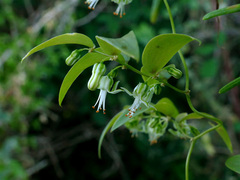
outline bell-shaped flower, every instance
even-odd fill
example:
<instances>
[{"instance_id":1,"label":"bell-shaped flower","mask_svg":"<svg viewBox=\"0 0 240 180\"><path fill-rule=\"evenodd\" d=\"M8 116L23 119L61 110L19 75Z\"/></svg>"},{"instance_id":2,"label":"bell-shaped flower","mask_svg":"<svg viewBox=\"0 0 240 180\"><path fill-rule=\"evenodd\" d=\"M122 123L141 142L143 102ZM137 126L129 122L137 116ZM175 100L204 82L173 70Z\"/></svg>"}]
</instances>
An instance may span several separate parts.
<instances>
[{"instance_id":1,"label":"bell-shaped flower","mask_svg":"<svg viewBox=\"0 0 240 180\"><path fill-rule=\"evenodd\" d=\"M124 14L125 16L125 5L130 3L133 1L131 0L111 0L114 2L118 4L118 6L116 10L116 11L112 14L117 15L119 14L121 19Z\"/></svg>"},{"instance_id":2,"label":"bell-shaped flower","mask_svg":"<svg viewBox=\"0 0 240 180\"><path fill-rule=\"evenodd\" d=\"M147 120L144 127L145 131L145 133L147 133L149 137L149 140L151 144L156 144L158 139L159 138L164 135L164 134L166 131L166 129L168 125L168 121L167 117L162 117L158 118L151 118Z\"/></svg>"},{"instance_id":3,"label":"bell-shaped flower","mask_svg":"<svg viewBox=\"0 0 240 180\"><path fill-rule=\"evenodd\" d=\"M86 0L85 3L86 4L90 5L87 7L90 9L95 9L95 7L97 4L99 0Z\"/></svg>"},{"instance_id":4,"label":"bell-shaped flower","mask_svg":"<svg viewBox=\"0 0 240 180\"><path fill-rule=\"evenodd\" d=\"M100 112L98 111L103 109L103 114L107 114L104 112L106 111L105 104L107 93L114 94L121 92L123 90L117 89L119 82L120 81L114 82L112 77L107 75L108 76L102 76L99 83L98 89L100 89L100 93L96 102L94 106L92 106L93 109L98 105L96 112Z\"/></svg>"},{"instance_id":5,"label":"bell-shaped flower","mask_svg":"<svg viewBox=\"0 0 240 180\"><path fill-rule=\"evenodd\" d=\"M130 92L126 89L122 87L122 88L126 93L135 98L133 103L129 109L129 113L125 115L130 117L128 118L131 118L135 112L139 109L141 109L141 105L143 104L148 107L152 107L155 108L150 104L154 91L154 87L150 87L145 83L139 83L134 89L133 93Z\"/></svg>"}]
</instances>

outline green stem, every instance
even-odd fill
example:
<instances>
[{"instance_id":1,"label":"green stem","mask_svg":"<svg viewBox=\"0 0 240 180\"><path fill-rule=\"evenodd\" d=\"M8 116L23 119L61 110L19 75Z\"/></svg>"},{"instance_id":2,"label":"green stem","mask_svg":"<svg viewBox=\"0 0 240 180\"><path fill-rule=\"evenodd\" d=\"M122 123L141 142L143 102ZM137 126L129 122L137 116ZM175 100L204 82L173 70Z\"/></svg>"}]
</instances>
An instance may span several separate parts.
<instances>
[{"instance_id":1,"label":"green stem","mask_svg":"<svg viewBox=\"0 0 240 180\"><path fill-rule=\"evenodd\" d=\"M185 91L177 88L174 86L170 84L166 81L159 81L165 84L163 85L165 85L176 91L180 93L186 94L190 92L189 91Z\"/></svg>"},{"instance_id":2,"label":"green stem","mask_svg":"<svg viewBox=\"0 0 240 180\"><path fill-rule=\"evenodd\" d=\"M193 106L189 95L186 95L186 97L188 104L192 111L199 115L200 115L208 119L210 119L217 123L217 124L221 124L222 126L222 121L219 119L211 115L201 112L200 112L193 107L195 106Z\"/></svg>"},{"instance_id":3,"label":"green stem","mask_svg":"<svg viewBox=\"0 0 240 180\"><path fill-rule=\"evenodd\" d=\"M134 72L139 74L143 76L150 77L151 77L151 76L136 69L130 65L126 64L121 64L125 66L126 66L126 67Z\"/></svg>"},{"instance_id":4,"label":"green stem","mask_svg":"<svg viewBox=\"0 0 240 180\"><path fill-rule=\"evenodd\" d=\"M180 50L179 49L178 53L182 62L182 63L184 67L186 82L185 87L185 91L189 91L189 77L188 66L187 68L186 62ZM164 0L165 5L168 12L171 25L173 35L174 34L176 33L176 32L174 23L171 11L167 1L168 0Z\"/></svg>"},{"instance_id":5,"label":"green stem","mask_svg":"<svg viewBox=\"0 0 240 180\"><path fill-rule=\"evenodd\" d=\"M194 147L196 142L196 139L192 139L191 142L187 157L185 165L185 180L189 180L189 168L190 158Z\"/></svg>"},{"instance_id":6,"label":"green stem","mask_svg":"<svg viewBox=\"0 0 240 180\"><path fill-rule=\"evenodd\" d=\"M211 128L210 128L198 135L193 138L196 140L200 138L204 135L220 127L221 126L223 125L219 124L215 126Z\"/></svg>"},{"instance_id":7,"label":"green stem","mask_svg":"<svg viewBox=\"0 0 240 180\"><path fill-rule=\"evenodd\" d=\"M172 33L175 34L176 32L174 23L171 11L168 3L167 0L164 0L164 3L168 12L171 25L172 29Z\"/></svg>"}]
</instances>

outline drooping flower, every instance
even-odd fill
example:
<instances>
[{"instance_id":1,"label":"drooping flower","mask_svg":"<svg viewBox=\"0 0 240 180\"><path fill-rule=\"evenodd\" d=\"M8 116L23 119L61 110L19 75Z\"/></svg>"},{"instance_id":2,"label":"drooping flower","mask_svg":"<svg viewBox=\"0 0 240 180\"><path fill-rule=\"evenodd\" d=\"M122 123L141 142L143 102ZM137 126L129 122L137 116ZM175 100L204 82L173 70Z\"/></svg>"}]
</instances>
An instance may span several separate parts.
<instances>
[{"instance_id":1,"label":"drooping flower","mask_svg":"<svg viewBox=\"0 0 240 180\"><path fill-rule=\"evenodd\" d=\"M125 16L125 5L130 3L133 1L131 0L111 0L114 2L118 4L118 6L116 10L116 11L112 14L117 15L119 14L121 19L124 14Z\"/></svg>"},{"instance_id":2,"label":"drooping flower","mask_svg":"<svg viewBox=\"0 0 240 180\"><path fill-rule=\"evenodd\" d=\"M112 77L107 75L108 76L102 76L99 83L98 89L100 89L100 92L97 100L94 106L91 107L93 108L94 110L98 103L98 106L96 111L98 114L99 110L103 110L103 114L107 114L104 112L106 111L105 104L107 93L114 94L121 92L123 90L118 89L117 91L117 87L119 83L119 81L118 81L114 83Z\"/></svg>"},{"instance_id":3,"label":"drooping flower","mask_svg":"<svg viewBox=\"0 0 240 180\"><path fill-rule=\"evenodd\" d=\"M129 109L129 113L125 115L130 117L128 118L131 118L135 112L139 109L141 109L141 104L143 104L148 107L152 107L155 108L150 104L154 91L154 87L150 87L145 83L139 83L134 89L133 93L129 92L127 89L123 88L122 88L126 93L135 98L133 103Z\"/></svg>"},{"instance_id":4,"label":"drooping flower","mask_svg":"<svg viewBox=\"0 0 240 180\"><path fill-rule=\"evenodd\" d=\"M86 4L90 5L87 7L90 9L95 9L95 7L97 4L99 0L86 0L85 3Z\"/></svg>"},{"instance_id":5,"label":"drooping flower","mask_svg":"<svg viewBox=\"0 0 240 180\"><path fill-rule=\"evenodd\" d=\"M144 129L145 129L145 133L147 133L149 137L149 142L150 140L151 145L154 144L156 144L158 139L162 136L163 136L166 131L166 129L168 125L168 121L167 117L161 117L159 118L151 118L146 121Z\"/></svg>"}]
</instances>

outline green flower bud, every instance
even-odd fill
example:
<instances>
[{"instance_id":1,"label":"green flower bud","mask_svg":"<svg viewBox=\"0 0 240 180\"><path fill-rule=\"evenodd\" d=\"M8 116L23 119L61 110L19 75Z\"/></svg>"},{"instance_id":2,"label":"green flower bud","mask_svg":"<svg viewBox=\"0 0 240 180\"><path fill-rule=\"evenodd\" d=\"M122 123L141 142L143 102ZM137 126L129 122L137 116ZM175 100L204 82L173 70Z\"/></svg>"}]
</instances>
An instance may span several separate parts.
<instances>
[{"instance_id":1,"label":"green flower bud","mask_svg":"<svg viewBox=\"0 0 240 180\"><path fill-rule=\"evenodd\" d=\"M156 84L154 87L154 92L157 96L158 95L161 93L161 85L160 84Z\"/></svg>"},{"instance_id":2,"label":"green flower bud","mask_svg":"<svg viewBox=\"0 0 240 180\"><path fill-rule=\"evenodd\" d=\"M178 69L174 67L169 67L167 70L170 75L177 79L181 78L182 74L182 72Z\"/></svg>"},{"instance_id":3,"label":"green flower bud","mask_svg":"<svg viewBox=\"0 0 240 180\"><path fill-rule=\"evenodd\" d=\"M139 83L134 89L133 93L135 96L139 96L139 94L141 98L142 97L146 94L146 92L148 89L148 85L144 83Z\"/></svg>"},{"instance_id":4,"label":"green flower bud","mask_svg":"<svg viewBox=\"0 0 240 180\"><path fill-rule=\"evenodd\" d=\"M83 50L76 49L78 50L74 50L70 55L70 56L67 57L65 61L65 63L69 66L73 66L71 65L75 64L76 60L77 61L81 58L81 54L79 53Z\"/></svg>"},{"instance_id":5,"label":"green flower bud","mask_svg":"<svg viewBox=\"0 0 240 180\"><path fill-rule=\"evenodd\" d=\"M102 76L99 84L98 89L110 91L111 88L113 84L113 78L108 76Z\"/></svg>"},{"instance_id":6,"label":"green flower bud","mask_svg":"<svg viewBox=\"0 0 240 180\"><path fill-rule=\"evenodd\" d=\"M92 74L88 82L88 89L93 91L97 89L101 78L105 73L106 71L106 66L102 63L97 63L95 64L94 65L92 70Z\"/></svg>"}]
</instances>

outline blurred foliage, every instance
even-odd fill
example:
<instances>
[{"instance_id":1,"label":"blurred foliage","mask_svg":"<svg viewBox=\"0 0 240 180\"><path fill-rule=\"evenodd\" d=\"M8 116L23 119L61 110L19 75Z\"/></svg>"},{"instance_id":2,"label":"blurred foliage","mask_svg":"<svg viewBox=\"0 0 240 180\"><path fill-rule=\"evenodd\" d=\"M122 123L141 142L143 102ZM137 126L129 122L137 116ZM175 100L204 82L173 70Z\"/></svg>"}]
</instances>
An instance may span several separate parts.
<instances>
[{"instance_id":1,"label":"blurred foliage","mask_svg":"<svg viewBox=\"0 0 240 180\"><path fill-rule=\"evenodd\" d=\"M139 41L141 53L145 44L155 35L171 32L167 11L161 6L156 24L152 25L150 19L151 0L134 0L131 4L126 6L126 16L120 18L112 15L116 5L108 1L101 0L94 11L90 11L83 1L73 0L32 1L28 0L0 0L0 134L0 180L22 180L29 179L38 180L46 178L51 179L133 179L137 180L166 179L184 179L184 165L189 143L182 140L177 140L170 134L164 136L158 144L150 146L146 136L141 135L137 138L132 139L126 129L122 128L107 137L103 142L102 161L97 158L97 143L102 130L109 120L127 104L131 104L132 100L122 93L116 96L108 95L107 114L96 114L91 108L98 96L97 92L89 92L86 88L91 69L87 69L73 85L67 95L62 108L58 106L58 92L63 78L69 68L65 64L65 58L77 47L73 45L52 47L34 55L24 63L20 63L21 58L33 47L52 37L63 33L78 32L85 34L94 39L95 35L110 37L120 37L131 30L135 32ZM214 9L210 1L169 0L178 33L188 34L201 40L203 45L192 44L184 47L183 51L190 70L191 93L194 105L200 110L213 114L223 120L231 137L235 154L240 152L240 128L239 91L237 86L228 93L218 95L219 88L236 77L240 77L240 51L240 29L239 13L223 16L217 22L214 18L207 21L201 20L204 15ZM239 176L223 165L229 153L216 133L211 133L209 138L197 143L192 156L190 167L190 179L196 180L205 178L210 180L239 179ZM183 96L174 92L168 88L164 88L161 95L155 98L156 103L159 97L168 97L178 106L181 111L190 111ZM119 73L118 78L127 89L132 89L141 79L129 70L127 76ZM175 55L171 61L175 63L178 69L182 69L180 59ZM183 89L184 78L170 82ZM238 3L230 1L219 1L221 5L229 5ZM133 65L140 69L140 64L132 61ZM198 126L205 126L198 121Z\"/></svg>"}]
</instances>

